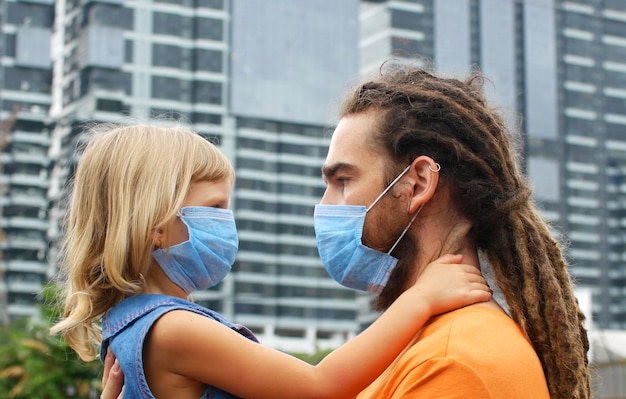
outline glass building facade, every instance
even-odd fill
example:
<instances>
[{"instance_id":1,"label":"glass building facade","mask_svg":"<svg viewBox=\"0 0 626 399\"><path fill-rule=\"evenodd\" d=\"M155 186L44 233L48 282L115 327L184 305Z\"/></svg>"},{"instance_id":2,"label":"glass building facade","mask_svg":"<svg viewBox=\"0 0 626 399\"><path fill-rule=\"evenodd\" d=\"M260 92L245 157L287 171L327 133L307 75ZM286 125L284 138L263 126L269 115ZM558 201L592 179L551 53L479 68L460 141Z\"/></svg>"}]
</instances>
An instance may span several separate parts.
<instances>
[{"instance_id":1,"label":"glass building facade","mask_svg":"<svg viewBox=\"0 0 626 399\"><path fill-rule=\"evenodd\" d=\"M567 252L577 284L591 292L590 306L594 323L601 328L626 328L626 137L623 132L626 124L626 4L618 0L597 2L553 0L430 0L346 1L234 0L0 0L1 35L0 118L9 138L2 150L0 181L3 242L0 263L0 318L34 314L36 295L54 270L60 221L65 209L64 186L73 173L84 123L95 121L142 121L158 118L160 124L185 124L219 145L235 165L238 175L232 201L242 242L233 273L218 287L195 294L195 299L250 327L268 344L286 350L312 351L318 346L336 346L373 318L365 309L370 300L341 287L327 276L318 259L312 227L312 212L324 189L319 170L324 159L337 104L346 88L360 76L376 73L384 61L392 58L421 63L432 61L437 69L450 74L465 73L474 64L494 82L486 85L487 96L502 109L507 122L522 129L524 140L523 163L535 190L535 199L557 234L568 242Z\"/></svg>"},{"instance_id":2,"label":"glass building facade","mask_svg":"<svg viewBox=\"0 0 626 399\"><path fill-rule=\"evenodd\" d=\"M626 5L622 0L597 2L552 0L523 1L503 0L416 0L410 1L391 0L387 1L363 1L361 13L361 74L376 72L382 62L391 57L413 62L421 57L432 60L437 70L445 73L465 74L472 65L477 67L490 79L485 88L488 98L503 110L503 116L511 126L521 129L524 138L523 165L534 187L536 200L546 218L554 227L554 233L567 244L567 253L577 285L592 294L589 309L593 316L593 324L600 328L626 328L626 266L624 161L626 156Z\"/></svg>"},{"instance_id":3,"label":"glass building facade","mask_svg":"<svg viewBox=\"0 0 626 399\"><path fill-rule=\"evenodd\" d=\"M66 206L64 186L73 171L85 121L147 121L165 124L177 123L188 126L219 145L235 166L237 178L231 201L239 231L240 249L232 272L218 287L193 294L195 300L252 329L265 344L287 351L313 352L319 347L336 346L357 332L355 293L340 286L327 275L318 258L312 224L313 205L322 197L324 187L320 172L329 140L327 126L332 123L337 101L348 79L358 75L358 1L325 0L308 3L285 0L265 1L192 0L166 1L57 1L54 101L52 115L56 121L51 152L53 159L51 198L51 263L56 257L56 243L62 233L58 226Z\"/></svg>"},{"instance_id":4,"label":"glass building facade","mask_svg":"<svg viewBox=\"0 0 626 399\"><path fill-rule=\"evenodd\" d=\"M54 4L53 0L27 1L16 1L2 0L0 5L0 225L2 232L0 239L0 325L18 317L36 315L38 310L35 306L37 296L49 276L47 258L48 205L46 197L49 185L49 159L50 134L53 124L48 115L51 103L52 77L51 49L50 45L54 18Z\"/></svg>"}]
</instances>

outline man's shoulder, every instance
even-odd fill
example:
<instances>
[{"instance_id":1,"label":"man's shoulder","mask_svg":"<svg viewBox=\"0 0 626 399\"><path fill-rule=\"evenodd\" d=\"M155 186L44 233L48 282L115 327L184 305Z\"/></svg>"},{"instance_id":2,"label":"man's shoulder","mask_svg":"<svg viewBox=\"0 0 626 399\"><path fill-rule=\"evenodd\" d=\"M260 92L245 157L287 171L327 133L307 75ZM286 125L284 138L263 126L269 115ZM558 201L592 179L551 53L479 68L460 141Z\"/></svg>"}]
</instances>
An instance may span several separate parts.
<instances>
[{"instance_id":1,"label":"man's shoulder","mask_svg":"<svg viewBox=\"0 0 626 399\"><path fill-rule=\"evenodd\" d=\"M539 361L532 346L520 328L506 313L479 305L474 305L447 313L431 320L400 359L410 367L437 359L460 362L478 370L491 365L500 363L505 364L514 361L526 363L534 363Z\"/></svg>"},{"instance_id":2,"label":"man's shoulder","mask_svg":"<svg viewBox=\"0 0 626 399\"><path fill-rule=\"evenodd\" d=\"M502 332L501 328L508 330L513 329L520 333L522 331L514 320L502 310L480 304L476 304L457 309L431 319L424 329L425 335L450 329L450 333L454 334L463 332L463 330L468 328L481 330L481 334L490 332L497 333ZM495 328L490 327L495 326Z\"/></svg>"},{"instance_id":3,"label":"man's shoulder","mask_svg":"<svg viewBox=\"0 0 626 399\"><path fill-rule=\"evenodd\" d=\"M426 394L431 391L438 392L450 383L451 379L461 378L467 382L467 390L477 397L477 392L488 392L487 397L498 397L517 398L524 397L528 384L536 386L537 395L529 397L547 398L547 388L542 368L536 353L516 323L506 313L478 305L460 309L435 318L426 326L412 344L397 360L388 375L387 385L393 386L393 391L404 389L411 392Z\"/></svg>"},{"instance_id":4,"label":"man's shoulder","mask_svg":"<svg viewBox=\"0 0 626 399\"><path fill-rule=\"evenodd\" d=\"M479 375L498 380L498 373L505 375L525 374L531 379L537 378L540 382L544 378L541 364L533 347L518 325L505 312L480 305L474 305L448 313L432 321L424 330L418 341L411 349L413 357L410 361L415 365L421 362L431 362L440 360L467 367Z\"/></svg>"},{"instance_id":5,"label":"man's shoulder","mask_svg":"<svg viewBox=\"0 0 626 399\"><path fill-rule=\"evenodd\" d=\"M465 352L478 351L480 355L485 356L485 347L496 347L500 345L508 345L515 344L530 348L530 344L517 324L503 311L481 305L473 305L453 311L432 319L423 330L417 343L423 345L445 345L445 350L448 355L458 350Z\"/></svg>"}]
</instances>

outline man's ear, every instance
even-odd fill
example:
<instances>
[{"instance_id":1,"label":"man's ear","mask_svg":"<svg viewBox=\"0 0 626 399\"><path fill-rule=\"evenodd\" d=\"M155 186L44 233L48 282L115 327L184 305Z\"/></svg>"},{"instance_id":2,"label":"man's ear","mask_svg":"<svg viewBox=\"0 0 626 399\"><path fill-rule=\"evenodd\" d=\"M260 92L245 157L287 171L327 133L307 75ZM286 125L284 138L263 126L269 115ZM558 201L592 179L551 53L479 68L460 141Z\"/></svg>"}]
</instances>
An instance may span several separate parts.
<instances>
[{"instance_id":1,"label":"man's ear","mask_svg":"<svg viewBox=\"0 0 626 399\"><path fill-rule=\"evenodd\" d=\"M409 178L412 189L411 198L409 205L409 213L413 214L421 207L431 200L437 189L439 178L440 165L428 156L422 155L417 158L412 162L411 167L407 174Z\"/></svg>"}]
</instances>

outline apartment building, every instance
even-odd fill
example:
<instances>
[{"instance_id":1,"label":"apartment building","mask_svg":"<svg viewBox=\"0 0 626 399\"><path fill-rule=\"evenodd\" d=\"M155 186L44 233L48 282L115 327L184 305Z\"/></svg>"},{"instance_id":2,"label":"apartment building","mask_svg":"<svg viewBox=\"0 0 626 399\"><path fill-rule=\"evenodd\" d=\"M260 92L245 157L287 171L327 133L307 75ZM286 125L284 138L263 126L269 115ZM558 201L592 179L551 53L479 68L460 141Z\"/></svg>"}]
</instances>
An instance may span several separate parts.
<instances>
[{"instance_id":1,"label":"apartment building","mask_svg":"<svg viewBox=\"0 0 626 399\"><path fill-rule=\"evenodd\" d=\"M554 233L566 243L573 274L579 287L591 293L590 310L595 325L600 328L626 328L626 285L625 184L624 179L626 152L626 6L623 1L611 0L601 2L552 0L519 1L515 0L390 0L386 1L363 1L360 16L361 44L361 74L366 75L376 71L383 61L392 58L405 62L433 62L439 72L461 75L476 66L491 80L484 86L488 97L500 108L509 124L523 132L523 165L534 187L536 200L545 218L554 225Z\"/></svg>"},{"instance_id":2,"label":"apartment building","mask_svg":"<svg viewBox=\"0 0 626 399\"><path fill-rule=\"evenodd\" d=\"M313 207L324 191L320 170L329 140L328 126L334 123L335 106L349 79L356 77L358 69L358 1L323 0L312 2L241 0L116 1L110 0L56 1L53 104L51 114L56 122L51 152L54 162L50 195L52 201L50 239L54 244L60 236L59 220L66 206L63 188L73 171L86 122L129 122L159 119L156 123L182 123L218 144L233 162L238 175L231 202L239 230L240 250L232 272L218 287L193 294L195 300L254 330L264 343L286 351L312 352L321 347L336 346L357 332L355 293L334 282L322 267L318 257L312 225ZM53 243L50 258L56 255Z\"/></svg>"},{"instance_id":3,"label":"apartment building","mask_svg":"<svg viewBox=\"0 0 626 399\"><path fill-rule=\"evenodd\" d=\"M36 298L49 276L47 257L48 245L46 237L48 226L47 202L46 195L49 185L49 169L51 164L48 151L53 123L48 114L51 103L52 69L50 54L50 46L54 17L54 1L41 1L1 0L0 5L0 141L0 225L2 232L0 243L0 325L20 316L31 316L37 314Z\"/></svg>"}]
</instances>

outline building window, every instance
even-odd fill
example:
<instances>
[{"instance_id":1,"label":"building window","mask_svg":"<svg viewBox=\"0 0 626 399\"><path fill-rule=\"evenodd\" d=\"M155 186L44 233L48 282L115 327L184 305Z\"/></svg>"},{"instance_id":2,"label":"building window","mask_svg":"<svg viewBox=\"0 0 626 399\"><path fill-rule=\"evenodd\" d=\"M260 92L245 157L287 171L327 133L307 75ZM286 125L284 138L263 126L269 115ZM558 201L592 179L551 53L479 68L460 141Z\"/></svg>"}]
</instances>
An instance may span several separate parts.
<instances>
[{"instance_id":1,"label":"building window","mask_svg":"<svg viewBox=\"0 0 626 399\"><path fill-rule=\"evenodd\" d=\"M193 0L154 0L155 4L156 3L175 4L181 6L188 7L192 7L193 5Z\"/></svg>"},{"instance_id":2,"label":"building window","mask_svg":"<svg viewBox=\"0 0 626 399\"><path fill-rule=\"evenodd\" d=\"M133 10L129 8L121 7L118 5L114 5L98 3L92 3L87 6L88 7L84 15L83 26L92 25L97 25L121 28L127 30L133 30L133 18L134 20Z\"/></svg>"},{"instance_id":3,"label":"building window","mask_svg":"<svg viewBox=\"0 0 626 399\"><path fill-rule=\"evenodd\" d=\"M222 52L218 50L200 49L195 49L194 54L194 71L204 71L220 73L223 71L223 56Z\"/></svg>"},{"instance_id":4,"label":"building window","mask_svg":"<svg viewBox=\"0 0 626 399\"><path fill-rule=\"evenodd\" d=\"M160 120L173 121L185 123L188 123L189 119L187 113L177 110L172 109L168 109L152 108L150 111L150 118Z\"/></svg>"},{"instance_id":5,"label":"building window","mask_svg":"<svg viewBox=\"0 0 626 399\"><path fill-rule=\"evenodd\" d=\"M190 102L189 88L191 82L175 78L156 76L152 77L152 97L157 98L177 101Z\"/></svg>"},{"instance_id":6,"label":"building window","mask_svg":"<svg viewBox=\"0 0 626 399\"><path fill-rule=\"evenodd\" d=\"M191 51L190 49L178 46L159 44L153 44L153 59L152 61L154 66L159 66L183 69L188 70L190 65Z\"/></svg>"},{"instance_id":7,"label":"building window","mask_svg":"<svg viewBox=\"0 0 626 399\"><path fill-rule=\"evenodd\" d=\"M131 94L131 81L132 79L130 73L107 69L91 68L86 68L81 71L81 84L80 91L82 96L86 94L90 91L97 88L116 91L122 91L126 94Z\"/></svg>"},{"instance_id":8,"label":"building window","mask_svg":"<svg viewBox=\"0 0 626 399\"><path fill-rule=\"evenodd\" d=\"M186 38L191 38L192 30L192 22L191 18L184 16L174 14L155 12L153 15L153 21L154 33L172 36L176 36Z\"/></svg>"},{"instance_id":9,"label":"building window","mask_svg":"<svg viewBox=\"0 0 626 399\"><path fill-rule=\"evenodd\" d=\"M222 121L222 115L218 114L213 114L207 113L197 112L192 114L192 122L196 124L206 124L221 125Z\"/></svg>"},{"instance_id":10,"label":"building window","mask_svg":"<svg viewBox=\"0 0 626 399\"><path fill-rule=\"evenodd\" d=\"M217 41L223 41L223 21L218 19L202 18L197 18L195 24L195 39L205 39Z\"/></svg>"},{"instance_id":11,"label":"building window","mask_svg":"<svg viewBox=\"0 0 626 399\"><path fill-rule=\"evenodd\" d=\"M419 15L414 12L393 9L391 12L392 27L402 29L410 30L415 31L419 31L423 29L422 21L418 17Z\"/></svg>"},{"instance_id":12,"label":"building window","mask_svg":"<svg viewBox=\"0 0 626 399\"><path fill-rule=\"evenodd\" d=\"M133 56L134 52L134 42L131 40L126 40L125 43L125 62L128 63L132 63L134 58Z\"/></svg>"},{"instance_id":13,"label":"building window","mask_svg":"<svg viewBox=\"0 0 626 399\"><path fill-rule=\"evenodd\" d=\"M5 67L5 77L4 81L6 89L35 93L51 93L51 82L52 76L50 71L44 70L24 68Z\"/></svg>"},{"instance_id":14,"label":"building window","mask_svg":"<svg viewBox=\"0 0 626 399\"><path fill-rule=\"evenodd\" d=\"M195 0L195 6L198 8L206 8L217 9L221 10L224 9L224 0Z\"/></svg>"},{"instance_id":15,"label":"building window","mask_svg":"<svg viewBox=\"0 0 626 399\"><path fill-rule=\"evenodd\" d=\"M392 37L392 51L393 55L410 58L424 53L422 49L423 45L422 41L412 39L397 37Z\"/></svg>"},{"instance_id":16,"label":"building window","mask_svg":"<svg viewBox=\"0 0 626 399\"><path fill-rule=\"evenodd\" d=\"M129 110L121 101L117 100L105 99L97 99L96 104L96 110L103 111L107 112L122 113Z\"/></svg>"},{"instance_id":17,"label":"building window","mask_svg":"<svg viewBox=\"0 0 626 399\"><path fill-rule=\"evenodd\" d=\"M27 25L33 27L43 27L47 28L51 27L53 23L54 11L53 7L49 6L23 2L8 2L8 23L18 25Z\"/></svg>"},{"instance_id":18,"label":"building window","mask_svg":"<svg viewBox=\"0 0 626 399\"><path fill-rule=\"evenodd\" d=\"M10 57L14 57L16 53L16 38L15 34L10 34L6 33L4 34L5 38L4 43L5 44L4 49L4 55Z\"/></svg>"},{"instance_id":19,"label":"building window","mask_svg":"<svg viewBox=\"0 0 626 399\"><path fill-rule=\"evenodd\" d=\"M618 21L605 18L602 22L602 27L604 32L609 35L620 37L626 36L626 24L622 21Z\"/></svg>"},{"instance_id":20,"label":"building window","mask_svg":"<svg viewBox=\"0 0 626 399\"><path fill-rule=\"evenodd\" d=\"M194 102L199 103L222 104L222 85L220 82L200 81L194 81Z\"/></svg>"}]
</instances>

